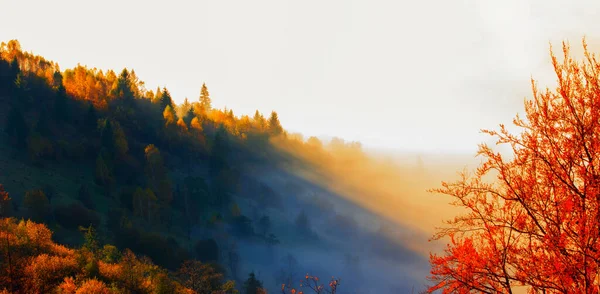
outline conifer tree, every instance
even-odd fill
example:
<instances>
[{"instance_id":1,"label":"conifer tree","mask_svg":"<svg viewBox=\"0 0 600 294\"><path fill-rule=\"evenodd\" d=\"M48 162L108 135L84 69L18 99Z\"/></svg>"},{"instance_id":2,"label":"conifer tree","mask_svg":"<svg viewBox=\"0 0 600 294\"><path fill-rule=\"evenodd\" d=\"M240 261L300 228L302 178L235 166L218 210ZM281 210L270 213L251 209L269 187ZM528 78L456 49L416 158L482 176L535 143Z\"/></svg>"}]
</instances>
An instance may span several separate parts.
<instances>
[{"instance_id":1,"label":"conifer tree","mask_svg":"<svg viewBox=\"0 0 600 294\"><path fill-rule=\"evenodd\" d=\"M268 122L269 132L273 135L278 135L282 133L283 131L283 129L278 118L278 114L274 111L272 111Z\"/></svg>"},{"instance_id":2,"label":"conifer tree","mask_svg":"<svg viewBox=\"0 0 600 294\"><path fill-rule=\"evenodd\" d=\"M203 83L201 90L200 99L199 97L200 104L202 108L205 112L211 111L212 109L212 103L207 87L205 83Z\"/></svg>"},{"instance_id":3,"label":"conifer tree","mask_svg":"<svg viewBox=\"0 0 600 294\"><path fill-rule=\"evenodd\" d=\"M90 131L94 131L97 127L98 121L98 117L97 112L94 106L90 103L87 111L84 118L84 123L83 123L85 128Z\"/></svg>"},{"instance_id":4,"label":"conifer tree","mask_svg":"<svg viewBox=\"0 0 600 294\"><path fill-rule=\"evenodd\" d=\"M257 279L254 272L251 272L248 278L243 285L244 291L247 294L258 294L265 293L263 289L263 286L261 281Z\"/></svg>"},{"instance_id":5,"label":"conifer tree","mask_svg":"<svg viewBox=\"0 0 600 294\"><path fill-rule=\"evenodd\" d=\"M13 106L9 112L7 119L6 126L5 130L8 135L15 143L19 147L25 147L27 138L29 133L29 128L25 120L22 112L19 107Z\"/></svg>"},{"instance_id":6,"label":"conifer tree","mask_svg":"<svg viewBox=\"0 0 600 294\"><path fill-rule=\"evenodd\" d=\"M169 92L166 88L167 87L163 87L163 90L160 96L160 100L161 106L164 110L167 106L170 106L172 109L173 107L173 103L172 98Z\"/></svg>"},{"instance_id":7,"label":"conifer tree","mask_svg":"<svg viewBox=\"0 0 600 294\"><path fill-rule=\"evenodd\" d=\"M127 69L125 67L120 74L117 80L116 86L113 91L112 95L117 99L122 99L128 101L134 100L134 94L132 90L132 86L131 77Z\"/></svg>"}]
</instances>

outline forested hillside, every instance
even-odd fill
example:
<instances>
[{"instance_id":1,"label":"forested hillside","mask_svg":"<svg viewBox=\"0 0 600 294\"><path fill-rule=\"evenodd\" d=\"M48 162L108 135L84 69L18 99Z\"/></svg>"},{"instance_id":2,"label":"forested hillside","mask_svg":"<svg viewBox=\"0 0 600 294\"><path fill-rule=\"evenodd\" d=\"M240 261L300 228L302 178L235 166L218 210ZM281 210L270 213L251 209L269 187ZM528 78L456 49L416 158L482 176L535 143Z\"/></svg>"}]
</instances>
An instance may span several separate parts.
<instances>
[{"instance_id":1,"label":"forested hillside","mask_svg":"<svg viewBox=\"0 0 600 294\"><path fill-rule=\"evenodd\" d=\"M340 281L334 278L331 285L303 273L300 268L325 277L359 276L360 252L377 253L382 260L404 263L422 262L409 249L396 246L389 238L389 224L335 194L356 185L357 176L346 172L349 167L359 170L367 160L359 144L336 139L327 144L314 137L304 140L301 135L286 133L275 110L266 117L258 111L251 117L247 115L236 116L232 109L213 109L208 86L202 85L197 99L176 105L167 88L147 89L134 70L124 69L118 73L82 66L62 71L56 63L22 50L18 42L13 40L0 46L0 118L0 178L8 194L0 206L3 219L4 252L15 250L30 263L15 263L5 258L0 260L4 276L19 275L19 279L2 279L0 287L16 293L34 293L24 285L37 278L27 273L36 258L67 258L75 264L37 282L56 289L102 284L108 291L153 292L163 278L175 289L187 287L200 293L231 292L236 288L251 293L270 289L290 291L304 280L303 286L325 284L326 288L336 289ZM106 272L120 268L123 275L124 262L134 262L147 288L137 290L127 286L122 276ZM38 240L28 232L29 227L44 231L44 240ZM343 285L351 294L360 288L355 279ZM340 257L335 262L321 255L332 250ZM363 240L360 251L347 238ZM332 189L322 183L337 181L342 185ZM369 229L356 221L361 217L370 221ZM18 219L35 221L45 226ZM202 284L189 280L202 279Z\"/></svg>"}]
</instances>

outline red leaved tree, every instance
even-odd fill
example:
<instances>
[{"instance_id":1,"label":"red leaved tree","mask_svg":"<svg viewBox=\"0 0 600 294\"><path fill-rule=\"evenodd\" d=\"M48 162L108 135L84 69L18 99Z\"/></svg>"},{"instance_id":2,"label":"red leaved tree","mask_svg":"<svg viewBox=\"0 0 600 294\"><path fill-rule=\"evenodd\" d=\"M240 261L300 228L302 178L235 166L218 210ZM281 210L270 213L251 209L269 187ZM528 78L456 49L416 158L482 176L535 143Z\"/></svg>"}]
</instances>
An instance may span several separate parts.
<instances>
[{"instance_id":1,"label":"red leaved tree","mask_svg":"<svg viewBox=\"0 0 600 294\"><path fill-rule=\"evenodd\" d=\"M570 57L569 46L563 43L564 61L559 62L550 49L552 61L558 80L558 87L554 90L539 91L532 80L533 99L525 101L526 118L515 117L513 123L523 131L519 134L511 134L502 124L499 131L482 131L498 139L497 143L509 146L512 154L506 157L483 143L477 153L485 159L473 174L464 173L459 181L451 183L443 182L441 188L431 191L450 195L453 199L453 205L465 208L465 212L448 222L446 227L439 229L434 239L449 237L450 241L442 255L430 255L432 285L428 292L440 290L444 293L514 293L516 286L526 286L531 293L599 293L600 241L600 66L594 54L589 53L584 39L584 61L575 61Z\"/></svg>"}]
</instances>

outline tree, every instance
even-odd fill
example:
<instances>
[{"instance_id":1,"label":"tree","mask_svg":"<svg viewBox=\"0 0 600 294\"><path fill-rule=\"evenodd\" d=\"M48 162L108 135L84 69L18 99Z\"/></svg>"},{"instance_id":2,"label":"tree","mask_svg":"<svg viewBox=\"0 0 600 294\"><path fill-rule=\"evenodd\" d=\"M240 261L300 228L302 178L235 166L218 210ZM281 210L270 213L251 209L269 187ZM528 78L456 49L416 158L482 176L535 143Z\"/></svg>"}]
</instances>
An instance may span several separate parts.
<instances>
[{"instance_id":1,"label":"tree","mask_svg":"<svg viewBox=\"0 0 600 294\"><path fill-rule=\"evenodd\" d=\"M281 259L281 268L277 272L275 278L276 282L283 285L284 288L291 289L296 281L297 271L299 265L297 259L291 254L289 253Z\"/></svg>"},{"instance_id":2,"label":"tree","mask_svg":"<svg viewBox=\"0 0 600 294\"><path fill-rule=\"evenodd\" d=\"M259 131L264 131L267 126L267 123L264 116L257 110L256 109L254 116L253 115L253 120L256 125L256 127L258 130Z\"/></svg>"},{"instance_id":3,"label":"tree","mask_svg":"<svg viewBox=\"0 0 600 294\"><path fill-rule=\"evenodd\" d=\"M6 126L5 130L8 135L18 147L25 147L27 138L29 133L29 128L25 120L22 112L17 106L13 106L9 112L7 117Z\"/></svg>"},{"instance_id":4,"label":"tree","mask_svg":"<svg viewBox=\"0 0 600 294\"><path fill-rule=\"evenodd\" d=\"M513 135L503 124L498 131L488 130L482 131L497 139L497 143L508 146L511 154L498 153L486 144L480 145L478 154L485 159L473 174L463 173L461 179L453 183L443 182L441 187L432 191L452 196L453 205L464 208L464 213L447 222L447 226L439 230L433 239L449 237L450 241L443 253L430 255L432 285L428 291L441 290L445 293L466 293L474 291L485 293L512 293L514 286L523 285L529 288L530 293L596 293L599 285L597 277L600 273L600 198L598 194L600 187L600 138L600 66L594 54L589 53L584 39L584 59L581 63L570 58L568 45L563 43L564 60L560 63L551 50L552 63L559 82L556 90L540 91L532 80L533 99L525 101L525 120L517 115L512 123L523 132Z\"/></svg>"},{"instance_id":5,"label":"tree","mask_svg":"<svg viewBox=\"0 0 600 294\"><path fill-rule=\"evenodd\" d=\"M164 162L159 150L152 143L145 148L146 168L145 168L147 183L159 200L165 205L171 203L172 197L171 184L167 174L167 170L164 164Z\"/></svg>"},{"instance_id":6,"label":"tree","mask_svg":"<svg viewBox=\"0 0 600 294\"><path fill-rule=\"evenodd\" d=\"M199 294L209 294L214 293L220 290L223 278L223 274L217 271L214 266L195 260L186 260L181 266L177 272L177 276L184 286L195 291Z\"/></svg>"},{"instance_id":7,"label":"tree","mask_svg":"<svg viewBox=\"0 0 600 294\"><path fill-rule=\"evenodd\" d=\"M190 127L198 132L202 132L203 128L201 123L197 117L195 117L191 120L190 125Z\"/></svg>"},{"instance_id":8,"label":"tree","mask_svg":"<svg viewBox=\"0 0 600 294\"><path fill-rule=\"evenodd\" d=\"M100 247L99 248L99 243L96 231L92 225L87 226L89 227L79 227L80 231L84 234L84 243L82 248L83 248L91 253L95 255L99 253Z\"/></svg>"},{"instance_id":9,"label":"tree","mask_svg":"<svg viewBox=\"0 0 600 294\"><path fill-rule=\"evenodd\" d=\"M182 118L179 118L178 122L177 120L177 125L182 132L187 132L188 130L188 128L185 122Z\"/></svg>"},{"instance_id":10,"label":"tree","mask_svg":"<svg viewBox=\"0 0 600 294\"><path fill-rule=\"evenodd\" d=\"M303 280L300 281L300 288L305 288L309 289L312 293L319 294L323 294L327 293L329 294L333 294L337 293L338 288L340 284L340 279L332 277L328 285L329 289L319 282L319 278L315 276L311 276L308 274L306 274ZM305 292L303 291L296 292L295 288L291 288L290 293L293 294L298 293L300 294ZM282 285L282 294L287 294L286 285Z\"/></svg>"},{"instance_id":11,"label":"tree","mask_svg":"<svg viewBox=\"0 0 600 294\"><path fill-rule=\"evenodd\" d=\"M130 101L134 99L134 94L132 90L132 83L130 75L127 69L125 67L118 77L116 86L113 90L112 96L118 99L122 99L126 101Z\"/></svg>"},{"instance_id":12,"label":"tree","mask_svg":"<svg viewBox=\"0 0 600 294\"><path fill-rule=\"evenodd\" d=\"M166 126L170 125L175 124L176 120L176 116L175 112L171 106L169 105L168 105L164 108L163 115L164 121Z\"/></svg>"},{"instance_id":13,"label":"tree","mask_svg":"<svg viewBox=\"0 0 600 294\"><path fill-rule=\"evenodd\" d=\"M168 106L170 106L172 108L174 107L173 102L169 91L164 87L163 88L163 92L162 90L159 100L160 98L160 104L162 108L163 109L164 109Z\"/></svg>"},{"instance_id":14,"label":"tree","mask_svg":"<svg viewBox=\"0 0 600 294\"><path fill-rule=\"evenodd\" d=\"M201 108L204 113L212 110L212 104L210 96L207 87L205 83L203 83L199 99Z\"/></svg>"},{"instance_id":15,"label":"tree","mask_svg":"<svg viewBox=\"0 0 600 294\"><path fill-rule=\"evenodd\" d=\"M254 272L250 272L248 279L244 282L243 289L244 287L244 293L249 294L255 294L264 293L264 291L263 286L261 281L257 279Z\"/></svg>"},{"instance_id":16,"label":"tree","mask_svg":"<svg viewBox=\"0 0 600 294\"><path fill-rule=\"evenodd\" d=\"M93 104L91 102L85 115L83 124L86 130L93 131L96 129L98 122L98 117L97 112Z\"/></svg>"},{"instance_id":17,"label":"tree","mask_svg":"<svg viewBox=\"0 0 600 294\"><path fill-rule=\"evenodd\" d=\"M55 117L58 122L69 122L71 118L70 116L71 112L69 111L69 107L67 95L65 87L62 84L57 87L54 103L54 113ZM60 76L60 80L62 80L62 76L58 72L58 76Z\"/></svg>"},{"instance_id":18,"label":"tree","mask_svg":"<svg viewBox=\"0 0 600 294\"><path fill-rule=\"evenodd\" d=\"M274 111L272 111L268 121L269 132L273 135L280 135L283 131L283 129L280 122L278 118L278 114Z\"/></svg>"},{"instance_id":19,"label":"tree","mask_svg":"<svg viewBox=\"0 0 600 294\"><path fill-rule=\"evenodd\" d=\"M51 207L49 202L46 196L42 190L38 189L35 190L27 191L24 198L24 204L33 220L40 221L44 221L49 216Z\"/></svg>"},{"instance_id":20,"label":"tree","mask_svg":"<svg viewBox=\"0 0 600 294\"><path fill-rule=\"evenodd\" d=\"M268 231L270 230L271 224L270 218L267 216L265 215L261 217L258 222L259 233L264 236L267 236Z\"/></svg>"},{"instance_id":21,"label":"tree","mask_svg":"<svg viewBox=\"0 0 600 294\"><path fill-rule=\"evenodd\" d=\"M184 112L183 116L183 120L184 120L186 124L191 124L191 122L195 117L195 116L192 105L190 105L188 109Z\"/></svg>"},{"instance_id":22,"label":"tree","mask_svg":"<svg viewBox=\"0 0 600 294\"><path fill-rule=\"evenodd\" d=\"M306 233L310 232L310 222L304 210L302 210L298 215L296 218L295 223L296 227L303 232Z\"/></svg>"},{"instance_id":23,"label":"tree","mask_svg":"<svg viewBox=\"0 0 600 294\"><path fill-rule=\"evenodd\" d=\"M77 197L78 200L89 209L94 209L95 205L89 188L86 184L82 184L78 190Z\"/></svg>"},{"instance_id":24,"label":"tree","mask_svg":"<svg viewBox=\"0 0 600 294\"><path fill-rule=\"evenodd\" d=\"M111 156L114 156L116 148L114 140L114 133L111 121L109 119L105 119L103 125L101 129L101 141L102 147L106 149Z\"/></svg>"},{"instance_id":25,"label":"tree","mask_svg":"<svg viewBox=\"0 0 600 294\"><path fill-rule=\"evenodd\" d=\"M143 218L147 221L151 221L154 213L155 215L157 208L157 198L150 188L144 189L138 187L134 193L132 200L132 206L135 214Z\"/></svg>"},{"instance_id":26,"label":"tree","mask_svg":"<svg viewBox=\"0 0 600 294\"><path fill-rule=\"evenodd\" d=\"M104 186L110 189L115 184L115 180L110 167L108 166L107 161L102 155L98 155L96 159L95 176L95 182L99 185Z\"/></svg>"},{"instance_id":27,"label":"tree","mask_svg":"<svg viewBox=\"0 0 600 294\"><path fill-rule=\"evenodd\" d=\"M51 123L46 111L42 111L38 119L37 123L35 127L35 131L41 135L45 137L50 137L52 134L50 127Z\"/></svg>"},{"instance_id":28,"label":"tree","mask_svg":"<svg viewBox=\"0 0 600 294\"><path fill-rule=\"evenodd\" d=\"M10 215L12 206L11 203L11 199L9 196L8 192L6 192L2 184L0 184L0 217L6 217Z\"/></svg>"}]
</instances>

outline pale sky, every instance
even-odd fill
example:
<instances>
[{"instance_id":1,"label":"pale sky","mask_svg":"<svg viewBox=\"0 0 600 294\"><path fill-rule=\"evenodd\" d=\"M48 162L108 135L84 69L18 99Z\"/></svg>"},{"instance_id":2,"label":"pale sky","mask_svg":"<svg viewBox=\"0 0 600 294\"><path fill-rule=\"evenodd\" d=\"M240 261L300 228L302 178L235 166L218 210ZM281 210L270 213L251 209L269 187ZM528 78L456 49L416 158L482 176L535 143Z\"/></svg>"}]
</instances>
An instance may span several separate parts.
<instances>
[{"instance_id":1,"label":"pale sky","mask_svg":"<svg viewBox=\"0 0 600 294\"><path fill-rule=\"evenodd\" d=\"M336 136L349 140L361 141L365 147L426 152L472 152L486 137L478 133L480 128L492 128L501 123L509 124L513 116L522 110L523 99L530 96L530 77L540 80L541 85L553 85L554 80L549 62L548 47L549 41L559 50L561 40L569 40L574 49L580 49L581 37L586 36L592 50L600 52L600 1L531 1L513 0L491 1L391 1L313 0L291 1L280 0L150 1L32 1L0 0L0 41L18 39L24 49L58 62L63 70L79 63L103 69L133 68L149 89L166 86L179 104L186 97L196 101L203 81L208 87L215 107L229 107L237 114L252 114L256 108L267 115L276 109L285 128L309 136Z\"/></svg>"}]
</instances>

